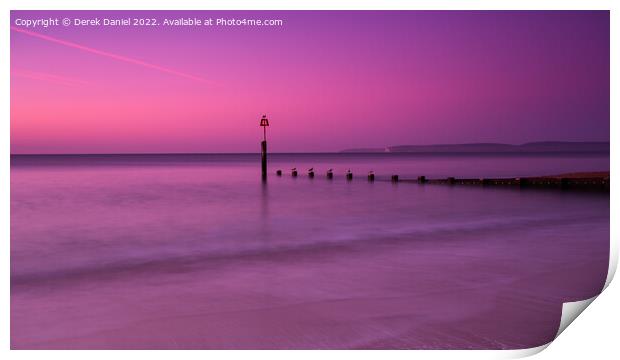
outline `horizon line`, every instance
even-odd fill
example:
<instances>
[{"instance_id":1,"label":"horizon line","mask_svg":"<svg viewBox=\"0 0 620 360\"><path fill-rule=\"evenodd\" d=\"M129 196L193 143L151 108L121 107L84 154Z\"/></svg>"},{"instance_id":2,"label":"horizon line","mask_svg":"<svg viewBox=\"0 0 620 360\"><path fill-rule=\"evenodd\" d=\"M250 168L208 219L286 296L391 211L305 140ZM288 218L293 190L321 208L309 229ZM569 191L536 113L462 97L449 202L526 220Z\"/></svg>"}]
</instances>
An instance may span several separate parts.
<instances>
[{"instance_id":1,"label":"horizon line","mask_svg":"<svg viewBox=\"0 0 620 360\"><path fill-rule=\"evenodd\" d=\"M574 141L552 140L546 140L542 141L530 141L517 144L494 142L447 143L423 144L393 145L378 147L359 147L347 148L331 151L286 151L270 152L270 154L338 154L343 153L347 154L354 153L359 154L364 153L373 154L386 153L390 154L409 153L434 153L432 152L410 152L404 151L386 152L376 151L376 150L400 147L416 147L449 146L480 145L505 145L517 147L530 144L557 143L575 144L592 143L601 143L610 144L609 140L598 141L590 140ZM33 155L31 156L60 155L218 155L232 155L255 154L260 154L260 151L244 152L192 152L175 151L171 152L78 152L56 153L38 153L34 152L16 153L10 152L9 156ZM493 153L492 151L466 152L456 151L453 153ZM605 153L605 151L585 151L591 153ZM556 152L573 152L582 153L583 151L572 151L555 151ZM541 153L548 153L553 151L537 151ZM438 152L439 153L451 153L446 151ZM508 151L504 151L500 153L511 153ZM520 153L516 150L515 153Z\"/></svg>"}]
</instances>

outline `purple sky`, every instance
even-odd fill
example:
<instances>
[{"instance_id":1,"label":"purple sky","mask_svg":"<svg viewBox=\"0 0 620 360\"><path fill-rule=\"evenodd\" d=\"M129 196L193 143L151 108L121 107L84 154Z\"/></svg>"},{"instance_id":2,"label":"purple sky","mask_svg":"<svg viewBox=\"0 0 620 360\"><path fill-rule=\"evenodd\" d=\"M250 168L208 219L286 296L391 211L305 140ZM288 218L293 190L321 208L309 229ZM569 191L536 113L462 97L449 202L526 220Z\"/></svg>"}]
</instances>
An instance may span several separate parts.
<instances>
[{"instance_id":1,"label":"purple sky","mask_svg":"<svg viewBox=\"0 0 620 360\"><path fill-rule=\"evenodd\" d=\"M334 151L355 147L382 147L388 145L481 142L519 143L540 140L609 141L609 13L605 11L426 12L418 11L274 11L270 12L166 11L12 11L11 42L11 153L224 152L257 152L262 131L258 126L262 113L268 114L271 124L268 133L271 151ZM68 27L28 28L16 26L16 19L57 18L113 18L134 17L175 18L182 17L209 18L283 19L284 26L264 27Z\"/></svg>"}]
</instances>

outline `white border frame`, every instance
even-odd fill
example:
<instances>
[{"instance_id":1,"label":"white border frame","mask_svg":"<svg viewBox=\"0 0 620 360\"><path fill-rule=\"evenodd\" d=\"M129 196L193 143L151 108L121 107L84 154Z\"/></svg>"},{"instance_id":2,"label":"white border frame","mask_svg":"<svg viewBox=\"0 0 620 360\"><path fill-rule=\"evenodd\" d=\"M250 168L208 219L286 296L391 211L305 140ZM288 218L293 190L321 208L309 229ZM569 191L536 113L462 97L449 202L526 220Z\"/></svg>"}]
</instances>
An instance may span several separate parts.
<instances>
[{"instance_id":1,"label":"white border frame","mask_svg":"<svg viewBox=\"0 0 620 360\"><path fill-rule=\"evenodd\" d=\"M33 351L9 351L10 261L9 242L10 218L10 164L9 160L10 148L10 85L9 30L10 10L208 10L431 10L610 10L611 32L611 90L610 128L611 156L611 172L615 175L618 168L618 126L611 119L618 119L618 106L617 91L619 82L618 67L620 60L618 53L619 17L617 13L620 2L616 0L520 0L356 0L264 0L259 3L255 0L212 0L208 1L185 0L153 1L135 0L112 0L102 1L56 0L53 5L44 0L6 0L1 2L0 29L0 73L1 92L0 103L1 114L0 147L3 154L0 158L0 235L4 248L0 253L1 272L0 283L4 294L0 299L0 338L2 351L15 358L28 358L40 355L53 359L80 359L84 357L103 359L113 354L105 352L93 351L86 353L82 351L54 351L42 353ZM592 356L591 350L600 355L616 353L617 347L613 329L619 317L620 292L616 286L605 291L604 295L587 315L594 318L576 321L585 328L567 330L557 346L552 346L553 352L547 356L559 357ZM546 348L549 344L538 348L503 351L494 350L484 351L428 351L411 353L404 351L343 352L324 351L320 354L329 358L339 358L345 355L365 358L376 355L381 357L400 358L419 356L426 358L507 358L529 356ZM297 357L310 359L318 354L306 351L266 351L260 352L214 351L207 353L196 351L176 351L168 352L144 351L139 353L122 351L114 351L114 357L148 356L153 359L163 359L173 355L199 359L206 355L225 358L247 356L267 359ZM618 261L618 227L611 221L611 256L606 288L612 280ZM612 219L618 212L618 193L612 190L610 194ZM617 189L619 185L617 178L611 177L611 189Z\"/></svg>"}]
</instances>

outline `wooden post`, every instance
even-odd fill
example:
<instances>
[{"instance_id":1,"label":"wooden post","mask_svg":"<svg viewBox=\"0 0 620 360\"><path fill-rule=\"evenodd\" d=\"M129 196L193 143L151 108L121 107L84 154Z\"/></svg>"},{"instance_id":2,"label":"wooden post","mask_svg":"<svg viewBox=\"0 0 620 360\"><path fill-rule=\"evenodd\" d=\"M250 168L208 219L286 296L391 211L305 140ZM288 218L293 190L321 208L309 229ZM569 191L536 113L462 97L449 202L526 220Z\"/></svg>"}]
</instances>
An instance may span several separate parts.
<instances>
[{"instance_id":1,"label":"wooden post","mask_svg":"<svg viewBox=\"0 0 620 360\"><path fill-rule=\"evenodd\" d=\"M391 181L394 182L398 182L399 180L399 176L397 175L392 175L391 177Z\"/></svg>"},{"instance_id":2,"label":"wooden post","mask_svg":"<svg viewBox=\"0 0 620 360\"><path fill-rule=\"evenodd\" d=\"M417 180L418 182L418 183L422 184L426 183L426 177L424 176L418 176Z\"/></svg>"},{"instance_id":3,"label":"wooden post","mask_svg":"<svg viewBox=\"0 0 620 360\"><path fill-rule=\"evenodd\" d=\"M261 165L262 179L264 182L267 178L267 150L266 131L266 127L270 125L266 116L267 115L263 115L260 122L260 126L263 127L263 131L264 135L263 140L261 143Z\"/></svg>"},{"instance_id":4,"label":"wooden post","mask_svg":"<svg viewBox=\"0 0 620 360\"><path fill-rule=\"evenodd\" d=\"M267 143L265 140L261 142L261 159L262 179L266 181L267 175Z\"/></svg>"}]
</instances>

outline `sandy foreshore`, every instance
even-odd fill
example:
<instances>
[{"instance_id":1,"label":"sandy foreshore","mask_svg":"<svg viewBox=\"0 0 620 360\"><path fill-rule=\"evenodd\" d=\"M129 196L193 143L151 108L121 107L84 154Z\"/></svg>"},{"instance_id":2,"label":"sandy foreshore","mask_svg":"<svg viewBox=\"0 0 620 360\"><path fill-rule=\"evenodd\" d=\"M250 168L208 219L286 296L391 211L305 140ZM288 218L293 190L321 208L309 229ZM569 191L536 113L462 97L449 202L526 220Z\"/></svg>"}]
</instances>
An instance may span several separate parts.
<instances>
[{"instance_id":1,"label":"sandy foreshore","mask_svg":"<svg viewBox=\"0 0 620 360\"><path fill-rule=\"evenodd\" d=\"M83 277L49 279L43 283L14 284L12 291L11 348L16 349L381 349L512 349L537 346L552 340L559 324L562 303L590 297L600 292L604 279L607 255L604 247L592 247L582 241L578 230L573 237L551 237L542 241L541 235L558 225L552 223L531 229L453 235L420 237L413 242L407 238L387 238L357 245L317 247L299 251L255 255L234 259L171 262L137 267L130 271L91 273ZM558 255L556 244L572 251Z\"/></svg>"}]
</instances>

